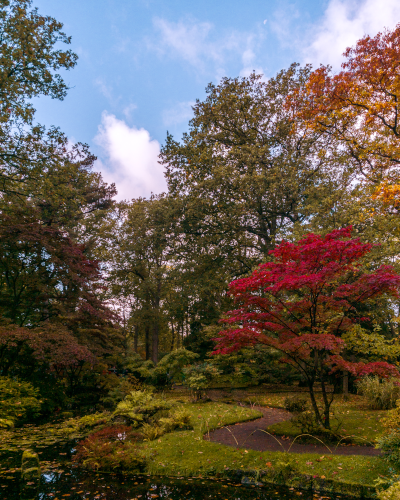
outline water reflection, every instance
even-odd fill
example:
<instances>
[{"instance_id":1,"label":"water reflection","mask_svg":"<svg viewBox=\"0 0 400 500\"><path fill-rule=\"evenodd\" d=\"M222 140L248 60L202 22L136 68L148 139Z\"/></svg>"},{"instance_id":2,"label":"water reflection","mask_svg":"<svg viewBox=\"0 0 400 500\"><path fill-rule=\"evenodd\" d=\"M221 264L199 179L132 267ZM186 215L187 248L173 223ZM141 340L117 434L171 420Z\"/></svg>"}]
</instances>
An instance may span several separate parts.
<instances>
[{"instance_id":1,"label":"water reflection","mask_svg":"<svg viewBox=\"0 0 400 500\"><path fill-rule=\"evenodd\" d=\"M43 474L39 486L21 483L17 474L1 478L0 498L6 500L159 500L200 500L204 499L213 500L292 500L296 499L305 500L316 500L320 498L327 500L346 499L346 497L337 495L331 496L302 491L291 491L286 488L273 487L269 488L242 485L240 482L230 481L197 479L159 478L142 475L129 478L115 474L106 475L96 474L86 474L76 468L72 468L59 472L47 472Z\"/></svg>"}]
</instances>

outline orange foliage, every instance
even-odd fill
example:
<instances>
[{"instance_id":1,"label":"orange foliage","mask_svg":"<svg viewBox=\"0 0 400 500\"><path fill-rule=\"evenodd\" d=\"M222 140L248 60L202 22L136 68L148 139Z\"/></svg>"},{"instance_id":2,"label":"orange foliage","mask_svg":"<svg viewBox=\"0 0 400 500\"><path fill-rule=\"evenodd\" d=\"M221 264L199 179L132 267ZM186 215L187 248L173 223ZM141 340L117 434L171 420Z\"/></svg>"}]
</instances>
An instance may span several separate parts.
<instances>
[{"instance_id":1,"label":"orange foliage","mask_svg":"<svg viewBox=\"0 0 400 500\"><path fill-rule=\"evenodd\" d=\"M357 168L369 185L373 188L374 196L387 204L397 199L400 191L399 173L400 163L400 126L399 122L400 100L400 22L393 31L386 30L374 37L366 36L357 42L356 46L345 50L346 61L342 65L342 72L332 76L329 66L322 66L312 73L304 90L299 90L291 95L287 103L297 115L307 120L310 127L332 135L344 145L350 162Z\"/></svg>"}]
</instances>

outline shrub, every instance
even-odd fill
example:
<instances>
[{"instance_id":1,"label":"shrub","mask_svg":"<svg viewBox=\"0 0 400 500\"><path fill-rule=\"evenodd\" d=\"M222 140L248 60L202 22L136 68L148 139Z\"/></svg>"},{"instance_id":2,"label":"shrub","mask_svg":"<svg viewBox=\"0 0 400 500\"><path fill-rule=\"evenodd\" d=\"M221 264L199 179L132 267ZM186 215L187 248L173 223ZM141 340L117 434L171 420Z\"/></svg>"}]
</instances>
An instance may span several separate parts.
<instances>
[{"instance_id":1,"label":"shrub","mask_svg":"<svg viewBox=\"0 0 400 500\"><path fill-rule=\"evenodd\" d=\"M382 490L377 493L378 499L381 500L398 500L400 497L400 482L397 482L391 486L386 490L382 491Z\"/></svg>"},{"instance_id":2,"label":"shrub","mask_svg":"<svg viewBox=\"0 0 400 500\"><path fill-rule=\"evenodd\" d=\"M159 419L159 424L163 428L165 433L171 432L178 428L187 430L193 428L191 424L191 414L185 408L181 408L176 410L172 415Z\"/></svg>"},{"instance_id":3,"label":"shrub","mask_svg":"<svg viewBox=\"0 0 400 500\"><path fill-rule=\"evenodd\" d=\"M2 419L16 421L28 421L36 417L40 414L41 404L41 400L39 400L39 393L37 389L32 386L29 382L24 382L5 377L0 377L0 414Z\"/></svg>"},{"instance_id":4,"label":"shrub","mask_svg":"<svg viewBox=\"0 0 400 500\"><path fill-rule=\"evenodd\" d=\"M378 446L383 452L385 459L394 465L400 466L400 431L394 431L390 433L382 436L377 440Z\"/></svg>"},{"instance_id":5,"label":"shrub","mask_svg":"<svg viewBox=\"0 0 400 500\"><path fill-rule=\"evenodd\" d=\"M393 379L385 379L381 382L378 376L366 376L357 383L357 388L359 393L366 397L370 409L374 409L381 410L394 408L396 405L396 401L400 396L400 388L397 382Z\"/></svg>"},{"instance_id":6,"label":"shrub","mask_svg":"<svg viewBox=\"0 0 400 500\"><path fill-rule=\"evenodd\" d=\"M286 397L284 401L284 408L288 411L292 413L299 413L303 412L307 409L308 403L307 399L303 396L301 396L295 395L297 396Z\"/></svg>"},{"instance_id":7,"label":"shrub","mask_svg":"<svg viewBox=\"0 0 400 500\"><path fill-rule=\"evenodd\" d=\"M95 470L142 472L146 465L146 459L137 443L141 436L137 433L133 433L131 427L125 426L115 426L106 428L91 434L84 440L79 442L76 447L76 452L72 461L81 463L85 467Z\"/></svg>"},{"instance_id":8,"label":"shrub","mask_svg":"<svg viewBox=\"0 0 400 500\"><path fill-rule=\"evenodd\" d=\"M157 396L150 392L142 391L134 391L125 398L125 400L119 403L114 413L114 417L122 417L128 421L134 426L137 427L142 424L148 422L149 419L158 412L164 410L169 410L175 403L166 400L160 396Z\"/></svg>"},{"instance_id":9,"label":"shrub","mask_svg":"<svg viewBox=\"0 0 400 500\"><path fill-rule=\"evenodd\" d=\"M400 401L399 399L396 403L396 408L389 410L381 421L385 429L389 431L399 431L400 433Z\"/></svg>"},{"instance_id":10,"label":"shrub","mask_svg":"<svg viewBox=\"0 0 400 500\"><path fill-rule=\"evenodd\" d=\"M172 351L161 359L154 371L154 384L157 386L167 386L173 383L174 378L182 378L183 371L184 367L194 362L199 356L199 355L184 348L179 348L179 349Z\"/></svg>"},{"instance_id":11,"label":"shrub","mask_svg":"<svg viewBox=\"0 0 400 500\"><path fill-rule=\"evenodd\" d=\"M108 392L107 396L103 397L101 401L105 407L114 409L120 401L124 400L124 398L132 392L142 389L143 385L140 380L132 375L131 375L126 379L124 378L119 380L116 386L112 387Z\"/></svg>"},{"instance_id":12,"label":"shrub","mask_svg":"<svg viewBox=\"0 0 400 500\"><path fill-rule=\"evenodd\" d=\"M94 413L96 414L87 415L83 417L80 418L77 422L78 426L81 428L94 427L98 425L104 424L108 422L110 415L106 413Z\"/></svg>"},{"instance_id":13,"label":"shrub","mask_svg":"<svg viewBox=\"0 0 400 500\"><path fill-rule=\"evenodd\" d=\"M319 424L313 412L309 411L305 411L295 415L291 418L291 422L293 426L299 430L303 434L321 434L323 431L322 427Z\"/></svg>"},{"instance_id":14,"label":"shrub","mask_svg":"<svg viewBox=\"0 0 400 500\"><path fill-rule=\"evenodd\" d=\"M152 441L162 436L162 435L166 433L166 429L163 427L157 425L153 425L145 423L142 427L141 430L141 434L143 435L144 439L148 441Z\"/></svg>"},{"instance_id":15,"label":"shrub","mask_svg":"<svg viewBox=\"0 0 400 500\"><path fill-rule=\"evenodd\" d=\"M203 398L213 379L219 375L220 371L213 365L209 363L204 363L200 364L195 364L188 367L183 370L185 378L183 383L188 386L191 390L193 394L195 401L199 400Z\"/></svg>"},{"instance_id":16,"label":"shrub","mask_svg":"<svg viewBox=\"0 0 400 500\"><path fill-rule=\"evenodd\" d=\"M387 432L377 440L379 449L380 447L384 454L386 460L395 465L400 466L400 401L398 401L396 408L388 411L385 417L381 421Z\"/></svg>"}]
</instances>

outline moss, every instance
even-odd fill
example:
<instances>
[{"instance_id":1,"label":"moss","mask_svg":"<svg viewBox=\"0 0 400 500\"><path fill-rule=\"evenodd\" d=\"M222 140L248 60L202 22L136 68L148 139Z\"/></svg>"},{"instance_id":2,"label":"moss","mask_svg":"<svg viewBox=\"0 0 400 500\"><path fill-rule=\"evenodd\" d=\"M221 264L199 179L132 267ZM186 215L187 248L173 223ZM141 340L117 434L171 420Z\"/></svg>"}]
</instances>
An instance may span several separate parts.
<instances>
[{"instance_id":1,"label":"moss","mask_svg":"<svg viewBox=\"0 0 400 500\"><path fill-rule=\"evenodd\" d=\"M40 468L40 464L38 454L31 450L25 450L22 455L21 476L24 481L32 481L39 480L41 472Z\"/></svg>"},{"instance_id":2,"label":"moss","mask_svg":"<svg viewBox=\"0 0 400 500\"><path fill-rule=\"evenodd\" d=\"M254 477L258 475L265 483L280 484L301 488L310 488L368 497L375 493L375 480L380 476L390 476L390 470L383 460L378 457L331 455L302 454L275 452L260 452L248 449L237 449L208 441L202 437L208 430L238 422L258 418L262 415L257 411L246 408L218 403L207 403L202 405L188 404L184 406L192 413L193 431L180 431L171 433L147 444L146 452L148 456L147 473L157 475L184 476L188 477L199 476Z\"/></svg>"}]
</instances>

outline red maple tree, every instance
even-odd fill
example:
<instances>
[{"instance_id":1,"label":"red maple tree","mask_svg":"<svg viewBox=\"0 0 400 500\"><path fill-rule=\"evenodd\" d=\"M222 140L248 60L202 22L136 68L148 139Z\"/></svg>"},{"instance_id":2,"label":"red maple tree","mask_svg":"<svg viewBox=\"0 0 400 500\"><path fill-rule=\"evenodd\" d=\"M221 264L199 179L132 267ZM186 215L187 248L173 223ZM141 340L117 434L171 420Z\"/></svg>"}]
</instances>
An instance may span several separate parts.
<instances>
[{"instance_id":1,"label":"red maple tree","mask_svg":"<svg viewBox=\"0 0 400 500\"><path fill-rule=\"evenodd\" d=\"M335 230L325 236L309 234L297 243L284 242L271 252L273 261L261 265L248 277L231 282L229 293L234 298L238 308L227 313L227 319L221 320L229 325L215 340L217 344L213 354L224 354L261 344L272 347L282 353L281 361L293 365L306 380L317 422L326 429L330 428L330 409L333 399L333 392L329 392L328 385L344 371L360 376L373 373L383 377L400 375L396 367L386 362L352 362L344 358L345 343L341 336L356 324L367 320L358 311L361 304L366 305L378 296L384 294L398 296L400 277L390 266L383 266L371 273L362 272L360 259L371 250L372 245L351 237L352 227ZM320 411L315 396L315 383L321 384L324 407Z\"/></svg>"}]
</instances>

